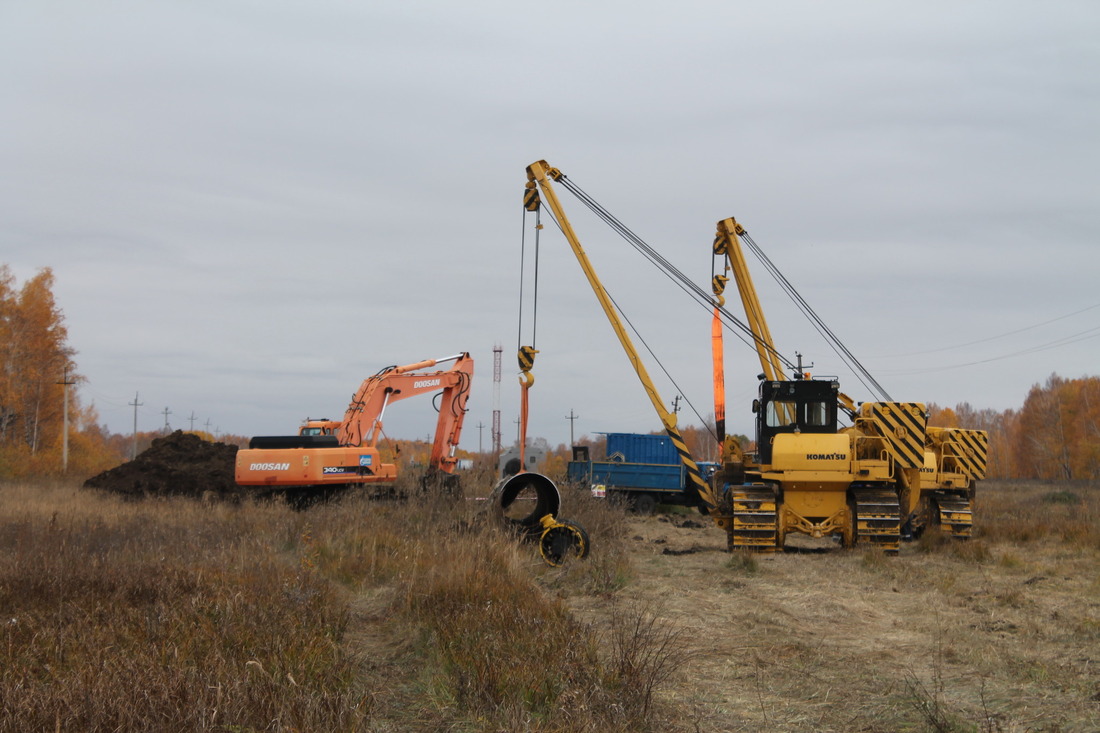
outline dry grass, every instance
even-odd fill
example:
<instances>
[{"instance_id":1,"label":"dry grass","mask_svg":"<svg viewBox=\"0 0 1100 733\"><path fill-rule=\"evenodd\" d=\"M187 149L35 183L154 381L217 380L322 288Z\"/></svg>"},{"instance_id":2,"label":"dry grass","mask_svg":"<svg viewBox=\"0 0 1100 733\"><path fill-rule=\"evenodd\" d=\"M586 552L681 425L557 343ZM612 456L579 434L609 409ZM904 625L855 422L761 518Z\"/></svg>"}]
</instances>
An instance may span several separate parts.
<instances>
[{"instance_id":1,"label":"dry grass","mask_svg":"<svg viewBox=\"0 0 1100 733\"><path fill-rule=\"evenodd\" d=\"M272 542L297 534L299 518L281 510L248 506L248 512L181 501L126 504L59 487L3 486L0 525L0 609L4 633L0 679L0 730L25 730L260 729L355 729L366 712L354 668L340 648L348 617L340 591L292 554L276 552Z\"/></svg>"},{"instance_id":2,"label":"dry grass","mask_svg":"<svg viewBox=\"0 0 1100 733\"><path fill-rule=\"evenodd\" d=\"M665 702L680 713L665 723L666 730L773 731L1100 731L1100 525L1100 486L990 483L980 487L976 538L965 543L931 535L903 547L899 557L806 542L800 551L755 557L754 563L722 552L724 536L714 528L679 527L675 516L632 521L635 580L619 594L618 603L661 601L688 637L704 640L702 656L678 685L663 692ZM610 610L579 598L576 604L583 618L597 620Z\"/></svg>"},{"instance_id":3,"label":"dry grass","mask_svg":"<svg viewBox=\"0 0 1100 733\"><path fill-rule=\"evenodd\" d=\"M128 503L62 486L0 485L0 730L691 731L1083 731L1100 729L1100 489L1091 485L991 484L982 485L974 539L962 543L929 533L895 557L811 543L781 555L728 555L722 532L693 513L637 517L564 486L563 514L587 527L594 546L589 560L551 569L538 560L537 548L495 528L484 514L488 478L467 483L468 498L452 502L415 495L408 501L371 501L354 497L299 513L277 504L209 505L183 500Z\"/></svg>"},{"instance_id":4,"label":"dry grass","mask_svg":"<svg viewBox=\"0 0 1100 733\"><path fill-rule=\"evenodd\" d=\"M131 502L60 486L2 485L0 494L0 730L636 730L648 727L654 692L681 663L682 653L656 616L620 633L612 645L574 616L564 599L574 594L606 594L628 582L630 573L621 536L623 514L582 494L565 496L569 518L584 522L600 551L591 563L574 562L555 570L540 563L536 547L507 534L487 519L482 501L427 498L409 486L409 501L372 501L353 496L299 513L277 503L230 506L179 499Z\"/></svg>"}]
</instances>

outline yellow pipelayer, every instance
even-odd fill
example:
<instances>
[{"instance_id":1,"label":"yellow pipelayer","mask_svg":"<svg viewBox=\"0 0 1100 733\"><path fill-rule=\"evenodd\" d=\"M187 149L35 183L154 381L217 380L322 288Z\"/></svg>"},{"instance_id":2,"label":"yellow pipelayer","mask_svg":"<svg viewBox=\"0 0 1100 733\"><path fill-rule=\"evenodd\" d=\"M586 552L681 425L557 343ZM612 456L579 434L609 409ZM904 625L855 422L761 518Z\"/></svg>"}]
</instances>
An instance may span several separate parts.
<instances>
[{"instance_id":1,"label":"yellow pipelayer","mask_svg":"<svg viewBox=\"0 0 1100 733\"><path fill-rule=\"evenodd\" d=\"M715 477L713 486L704 481L678 430L675 417L666 408L587 257L557 197L552 182L569 185L560 171L541 160L528 166L524 206L533 212L545 201L552 212L682 460L701 507L727 532L729 549L782 550L787 533L795 532L815 537L838 536L847 547L865 543L896 554L906 524L940 523L961 538L969 535L973 482L984 476L986 436L982 431L946 431L927 427L925 405L914 402L871 402L856 406L833 379L812 379L798 363L793 379L787 378L769 331L738 241L745 231L732 217L718 223L713 253L725 259L725 274L713 277L715 318L724 303L722 292L731 272L736 282L762 368L758 397L752 405L756 416L756 451L744 455L736 441L720 434L724 467ZM852 427L838 427L838 411L845 411L853 420ZM724 396L716 395L716 415L724 412ZM716 385L723 382L717 360L720 349L716 346Z\"/></svg>"}]
</instances>

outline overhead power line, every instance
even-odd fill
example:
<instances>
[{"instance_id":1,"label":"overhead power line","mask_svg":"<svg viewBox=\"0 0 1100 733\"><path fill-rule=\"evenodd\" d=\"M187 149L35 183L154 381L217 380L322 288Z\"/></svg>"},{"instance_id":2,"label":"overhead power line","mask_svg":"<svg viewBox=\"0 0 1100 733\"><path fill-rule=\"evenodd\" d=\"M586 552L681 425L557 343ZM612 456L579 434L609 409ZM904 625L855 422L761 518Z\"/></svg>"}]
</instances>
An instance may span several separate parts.
<instances>
[{"instance_id":1,"label":"overhead power line","mask_svg":"<svg viewBox=\"0 0 1100 733\"><path fill-rule=\"evenodd\" d=\"M1049 325L1095 309L1100 308L1100 303L1098 303L1045 321L984 338L934 349L890 355L878 358L899 358L944 352L968 347L1005 338Z\"/></svg>"},{"instance_id":2,"label":"overhead power line","mask_svg":"<svg viewBox=\"0 0 1100 733\"><path fill-rule=\"evenodd\" d=\"M1100 326L1098 326L1057 340L996 356L978 360L947 365L910 369L888 370L880 370L895 375L908 375L938 372L986 364L1049 350L1100 337Z\"/></svg>"}]
</instances>

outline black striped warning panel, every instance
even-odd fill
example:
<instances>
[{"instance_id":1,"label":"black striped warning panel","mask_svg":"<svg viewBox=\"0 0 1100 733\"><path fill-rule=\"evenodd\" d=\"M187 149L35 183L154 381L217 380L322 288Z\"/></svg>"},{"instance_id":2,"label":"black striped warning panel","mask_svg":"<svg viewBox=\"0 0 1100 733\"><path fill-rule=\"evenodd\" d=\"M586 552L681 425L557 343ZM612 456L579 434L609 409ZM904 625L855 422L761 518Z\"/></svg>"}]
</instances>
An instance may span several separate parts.
<instances>
[{"instance_id":1,"label":"black striped warning panel","mask_svg":"<svg viewBox=\"0 0 1100 733\"><path fill-rule=\"evenodd\" d=\"M926 429L926 416L924 404L919 403L885 402L863 404L862 409L863 415L870 417L877 430L883 438L888 451L895 462L904 467L915 468L923 466Z\"/></svg>"},{"instance_id":2,"label":"black striped warning panel","mask_svg":"<svg viewBox=\"0 0 1100 733\"><path fill-rule=\"evenodd\" d=\"M948 431L951 441L955 444L956 458L964 474L973 479L984 479L986 474L988 457L988 436L985 431L964 429L952 429Z\"/></svg>"}]
</instances>

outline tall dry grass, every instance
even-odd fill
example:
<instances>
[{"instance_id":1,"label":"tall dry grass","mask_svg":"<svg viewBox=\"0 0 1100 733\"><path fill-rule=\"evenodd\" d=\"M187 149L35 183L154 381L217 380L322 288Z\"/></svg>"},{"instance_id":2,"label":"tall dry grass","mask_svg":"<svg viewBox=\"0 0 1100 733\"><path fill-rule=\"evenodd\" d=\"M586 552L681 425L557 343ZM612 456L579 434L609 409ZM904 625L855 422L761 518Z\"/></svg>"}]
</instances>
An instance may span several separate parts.
<instances>
[{"instance_id":1,"label":"tall dry grass","mask_svg":"<svg viewBox=\"0 0 1100 733\"><path fill-rule=\"evenodd\" d=\"M463 498L444 500L409 489L407 501L371 501L357 495L299 512L279 503L205 504L185 499L128 502L62 485L0 484L0 730L414 730L418 729L641 730L649 726L654 692L684 661L655 617L620 628L614 644L571 615L563 596L610 593L630 580L620 510L565 487L564 515L587 526L595 549L590 560L551 569L540 562L536 548L489 522L476 481Z\"/></svg>"},{"instance_id":2,"label":"tall dry grass","mask_svg":"<svg viewBox=\"0 0 1100 733\"><path fill-rule=\"evenodd\" d=\"M966 542L957 542L937 532L926 532L916 545L921 552L945 552L966 560L985 563L993 558L990 548L996 545L1013 545L1019 548L1059 545L1091 550L1100 549L1100 486L1086 482L1074 483L1058 482L989 481L980 483L975 501L973 538Z\"/></svg>"},{"instance_id":3,"label":"tall dry grass","mask_svg":"<svg viewBox=\"0 0 1100 733\"><path fill-rule=\"evenodd\" d=\"M976 523L980 538L990 541L1006 541L1019 543L1048 542L1052 541L1100 549L1100 487L1092 483L1055 483L996 481L982 483L979 488Z\"/></svg>"},{"instance_id":4,"label":"tall dry grass","mask_svg":"<svg viewBox=\"0 0 1100 733\"><path fill-rule=\"evenodd\" d=\"M347 622L346 605L337 587L289 555L275 551L271 537L291 534L296 518L285 511L256 506L235 510L180 501L127 504L60 487L4 486L0 495L0 616L4 633L0 671L0 730L23 730L254 729L355 729L369 712L363 708L364 694L339 643Z\"/></svg>"}]
</instances>

